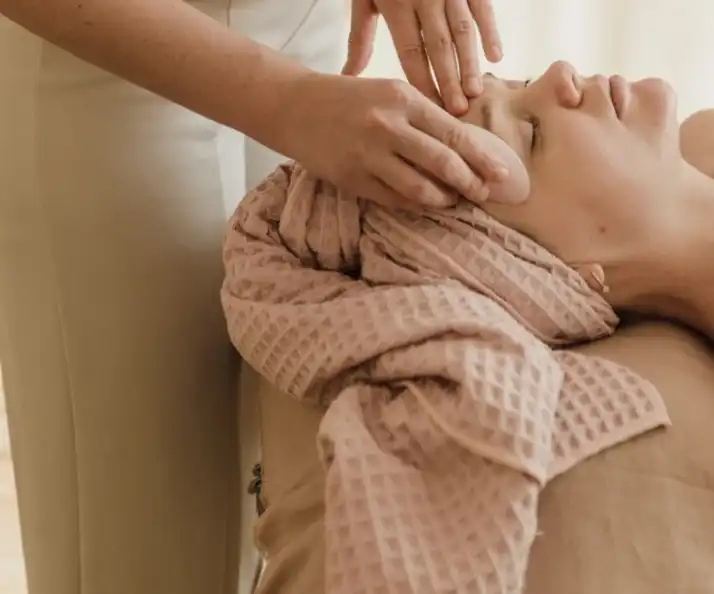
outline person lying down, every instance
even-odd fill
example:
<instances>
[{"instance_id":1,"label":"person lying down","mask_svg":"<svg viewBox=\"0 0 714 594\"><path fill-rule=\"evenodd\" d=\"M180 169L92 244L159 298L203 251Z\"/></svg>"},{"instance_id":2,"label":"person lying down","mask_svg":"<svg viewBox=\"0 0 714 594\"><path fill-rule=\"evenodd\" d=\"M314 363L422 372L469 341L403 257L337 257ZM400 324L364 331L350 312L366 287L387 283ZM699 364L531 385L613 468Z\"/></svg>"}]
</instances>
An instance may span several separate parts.
<instances>
[{"instance_id":1,"label":"person lying down","mask_svg":"<svg viewBox=\"0 0 714 594\"><path fill-rule=\"evenodd\" d=\"M242 201L232 220L225 246L226 279L221 293L231 339L245 360L281 391L309 405L326 407L317 442L325 472L325 591L329 593L396 592L512 594L523 590L530 550L536 535L538 498L546 483L586 458L669 424L668 412L654 387L631 371L612 362L561 348L612 334L619 322L615 309L669 316L711 332L709 242L707 219L714 209L714 181L687 163L681 155L673 92L664 82L652 79L630 84L620 79L583 78L559 61L537 80L529 83L487 78L483 95L473 102L465 120L489 128L518 154L530 176L530 200L520 205L460 202L445 211L390 211L366 201L349 200L295 164L282 166Z\"/></svg>"}]
</instances>

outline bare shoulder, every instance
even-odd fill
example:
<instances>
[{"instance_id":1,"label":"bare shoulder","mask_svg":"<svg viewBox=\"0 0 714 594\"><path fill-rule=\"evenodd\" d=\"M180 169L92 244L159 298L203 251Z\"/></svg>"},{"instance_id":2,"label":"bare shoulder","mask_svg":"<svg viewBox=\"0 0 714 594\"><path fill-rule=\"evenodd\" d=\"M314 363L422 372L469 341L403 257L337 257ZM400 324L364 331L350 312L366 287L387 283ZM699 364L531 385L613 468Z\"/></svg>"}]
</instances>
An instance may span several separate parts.
<instances>
[{"instance_id":1,"label":"bare shoulder","mask_svg":"<svg viewBox=\"0 0 714 594\"><path fill-rule=\"evenodd\" d=\"M714 109L704 109L691 115L680 125L680 142L682 155L689 163L710 177L714 178Z\"/></svg>"}]
</instances>

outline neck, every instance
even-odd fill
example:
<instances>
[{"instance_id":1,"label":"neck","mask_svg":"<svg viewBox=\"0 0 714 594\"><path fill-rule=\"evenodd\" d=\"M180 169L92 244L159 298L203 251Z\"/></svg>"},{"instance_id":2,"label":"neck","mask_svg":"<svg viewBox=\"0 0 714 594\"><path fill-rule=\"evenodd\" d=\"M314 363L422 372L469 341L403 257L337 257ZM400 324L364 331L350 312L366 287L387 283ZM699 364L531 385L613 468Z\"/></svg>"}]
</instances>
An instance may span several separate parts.
<instances>
[{"instance_id":1,"label":"neck","mask_svg":"<svg viewBox=\"0 0 714 594\"><path fill-rule=\"evenodd\" d=\"M671 218L672 231L665 250L653 249L654 257L634 275L641 278L630 278L629 287L644 287L622 301L627 304L626 309L676 319L714 338L714 180L683 162L676 206Z\"/></svg>"}]
</instances>

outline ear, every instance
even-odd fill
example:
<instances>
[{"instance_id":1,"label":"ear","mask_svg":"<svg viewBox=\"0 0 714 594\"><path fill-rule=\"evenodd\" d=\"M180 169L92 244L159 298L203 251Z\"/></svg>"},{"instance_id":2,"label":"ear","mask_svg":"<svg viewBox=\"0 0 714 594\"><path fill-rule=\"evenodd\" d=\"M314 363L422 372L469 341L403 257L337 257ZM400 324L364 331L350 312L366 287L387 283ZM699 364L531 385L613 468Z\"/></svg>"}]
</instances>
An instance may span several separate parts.
<instances>
[{"instance_id":1,"label":"ear","mask_svg":"<svg viewBox=\"0 0 714 594\"><path fill-rule=\"evenodd\" d=\"M680 149L684 159L707 176L714 178L714 109L706 109L694 113L685 120L680 127Z\"/></svg>"}]
</instances>

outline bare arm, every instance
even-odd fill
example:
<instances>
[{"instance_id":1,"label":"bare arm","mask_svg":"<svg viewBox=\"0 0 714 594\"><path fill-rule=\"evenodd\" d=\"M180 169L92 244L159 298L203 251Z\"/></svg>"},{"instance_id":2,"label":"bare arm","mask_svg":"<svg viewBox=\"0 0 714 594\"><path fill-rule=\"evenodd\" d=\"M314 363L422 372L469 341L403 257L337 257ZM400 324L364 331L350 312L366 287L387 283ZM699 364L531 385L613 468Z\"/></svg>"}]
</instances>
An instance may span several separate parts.
<instances>
[{"instance_id":1,"label":"bare arm","mask_svg":"<svg viewBox=\"0 0 714 594\"><path fill-rule=\"evenodd\" d=\"M0 13L29 30L79 57L211 119L234 128L279 151L283 148L276 117L280 115L281 101L288 87L308 71L271 50L234 33L181 0L0 0Z\"/></svg>"},{"instance_id":2,"label":"bare arm","mask_svg":"<svg viewBox=\"0 0 714 594\"><path fill-rule=\"evenodd\" d=\"M209 118L240 131L281 154L302 163L308 170L352 194L394 206L409 207L415 203L436 207L452 204L457 194L482 201L484 183L503 181L507 174L504 163L470 130L471 126L459 121L404 82L317 74L244 37L239 36L180 0L0 0L0 12L29 30L84 59Z\"/></svg>"}]
</instances>

